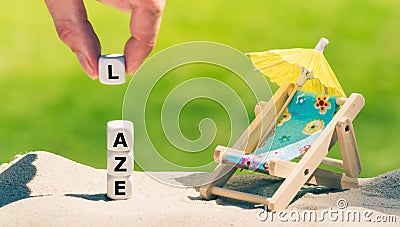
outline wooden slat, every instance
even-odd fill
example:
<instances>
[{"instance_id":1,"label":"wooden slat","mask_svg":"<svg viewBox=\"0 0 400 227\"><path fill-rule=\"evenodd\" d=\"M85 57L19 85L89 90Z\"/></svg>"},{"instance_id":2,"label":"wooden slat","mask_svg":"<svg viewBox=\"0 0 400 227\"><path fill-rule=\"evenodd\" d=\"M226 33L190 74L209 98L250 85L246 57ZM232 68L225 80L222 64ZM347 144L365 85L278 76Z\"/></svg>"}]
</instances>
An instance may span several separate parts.
<instances>
[{"instance_id":1,"label":"wooden slat","mask_svg":"<svg viewBox=\"0 0 400 227\"><path fill-rule=\"evenodd\" d=\"M317 168L314 173L309 179L307 183L319 185L331 188L338 189L356 188L358 185L358 179L349 177L342 173L335 172L328 170ZM276 159L272 159L269 164L269 171L270 175L271 175L283 178L287 178L296 166L298 164L293 162Z\"/></svg>"},{"instance_id":2,"label":"wooden slat","mask_svg":"<svg viewBox=\"0 0 400 227\"><path fill-rule=\"evenodd\" d=\"M347 98L337 98L336 100L336 104L339 105L343 105L347 100Z\"/></svg>"},{"instance_id":3,"label":"wooden slat","mask_svg":"<svg viewBox=\"0 0 400 227\"><path fill-rule=\"evenodd\" d=\"M267 102L265 101L261 101L257 103L254 109L255 116L256 115L258 115L261 111L267 104Z\"/></svg>"},{"instance_id":4,"label":"wooden slat","mask_svg":"<svg viewBox=\"0 0 400 227\"><path fill-rule=\"evenodd\" d=\"M321 164L337 168L342 169L344 169L343 162L344 161L328 157L324 157L321 163ZM300 159L306 154L304 153L298 157ZM328 148L328 152L330 149L331 144ZM335 136L334 134L333 137Z\"/></svg>"},{"instance_id":5,"label":"wooden slat","mask_svg":"<svg viewBox=\"0 0 400 227\"><path fill-rule=\"evenodd\" d=\"M242 192L231 190L214 186L214 187L211 188L211 192L212 194L221 196L235 199L240 200L242 200L258 204L261 204L268 205L268 198L260 196Z\"/></svg>"},{"instance_id":6,"label":"wooden slat","mask_svg":"<svg viewBox=\"0 0 400 227\"><path fill-rule=\"evenodd\" d=\"M341 160L336 159L327 157L326 157L322 160L321 164L337 168L342 169L344 168L343 161Z\"/></svg>"},{"instance_id":7,"label":"wooden slat","mask_svg":"<svg viewBox=\"0 0 400 227\"><path fill-rule=\"evenodd\" d=\"M232 148L243 150L247 153L251 153L257 145L263 131L264 131L268 128L270 124L274 124L275 109L274 105L273 100L269 100L262 110L260 114L256 116L256 117L235 144Z\"/></svg>"}]
</instances>

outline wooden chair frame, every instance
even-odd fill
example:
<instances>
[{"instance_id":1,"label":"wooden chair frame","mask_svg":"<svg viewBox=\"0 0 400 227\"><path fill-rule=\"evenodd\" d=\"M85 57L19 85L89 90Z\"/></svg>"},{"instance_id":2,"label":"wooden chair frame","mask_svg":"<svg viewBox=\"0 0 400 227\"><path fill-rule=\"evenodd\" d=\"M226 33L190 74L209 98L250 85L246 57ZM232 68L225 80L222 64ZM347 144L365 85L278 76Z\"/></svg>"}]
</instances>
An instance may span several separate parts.
<instances>
[{"instance_id":1,"label":"wooden chair frame","mask_svg":"<svg viewBox=\"0 0 400 227\"><path fill-rule=\"evenodd\" d=\"M285 209L305 183L315 184L332 188L341 189L358 187L358 180L357 178L361 171L361 166L352 122L364 106L365 102L364 97L360 94L352 93L349 98L337 98L336 103L342 106L311 147L301 158L298 163L282 160L274 159L269 162L267 173L274 176L286 178L278 189L271 198L236 191L223 188L224 186L238 168L246 168L246 166L234 166L228 165L218 158L219 154L229 149L241 150L246 153L251 153L259 143L259 138L265 138L265 134L275 125L275 115L280 113L295 86L296 85L288 83L280 87L271 100L267 102L260 102L255 109L256 117L232 148L217 147L214 157L220 163L212 173L210 183L201 187L200 192L201 198L209 200L215 198L215 196L221 196L267 205L269 210L273 211ZM326 157L329 151L337 141L339 143L342 160L335 159ZM344 173L335 172L317 167L321 164L343 169Z\"/></svg>"}]
</instances>

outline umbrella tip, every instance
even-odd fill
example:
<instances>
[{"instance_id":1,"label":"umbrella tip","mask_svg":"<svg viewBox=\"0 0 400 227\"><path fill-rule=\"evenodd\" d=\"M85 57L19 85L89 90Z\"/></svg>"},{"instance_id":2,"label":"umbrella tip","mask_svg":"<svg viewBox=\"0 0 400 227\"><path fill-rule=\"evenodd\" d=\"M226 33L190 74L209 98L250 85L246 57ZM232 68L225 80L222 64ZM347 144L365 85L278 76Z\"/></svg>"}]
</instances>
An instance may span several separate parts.
<instances>
[{"instance_id":1,"label":"umbrella tip","mask_svg":"<svg viewBox=\"0 0 400 227\"><path fill-rule=\"evenodd\" d=\"M323 37L319 40L319 41L315 48L315 50L322 52L323 52L325 47L329 44L329 40Z\"/></svg>"}]
</instances>

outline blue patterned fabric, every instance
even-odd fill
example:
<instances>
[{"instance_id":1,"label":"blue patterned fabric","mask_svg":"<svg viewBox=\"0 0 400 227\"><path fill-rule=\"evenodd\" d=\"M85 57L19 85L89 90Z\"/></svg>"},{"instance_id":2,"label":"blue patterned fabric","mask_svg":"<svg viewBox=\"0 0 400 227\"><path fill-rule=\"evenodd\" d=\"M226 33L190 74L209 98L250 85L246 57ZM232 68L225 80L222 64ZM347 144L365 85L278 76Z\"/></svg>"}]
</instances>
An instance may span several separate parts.
<instances>
[{"instance_id":1,"label":"blue patterned fabric","mask_svg":"<svg viewBox=\"0 0 400 227\"><path fill-rule=\"evenodd\" d=\"M292 160L308 150L323 130L332 119L337 107L336 104L336 97L325 95L318 95L313 93L301 91L297 91L295 95L278 121L274 136L269 137L263 146L254 151L253 153L246 155L239 154L234 152L225 154L225 160L234 164L244 165L248 166L252 169L256 169L265 170L265 164L274 158L285 160Z\"/></svg>"}]
</instances>

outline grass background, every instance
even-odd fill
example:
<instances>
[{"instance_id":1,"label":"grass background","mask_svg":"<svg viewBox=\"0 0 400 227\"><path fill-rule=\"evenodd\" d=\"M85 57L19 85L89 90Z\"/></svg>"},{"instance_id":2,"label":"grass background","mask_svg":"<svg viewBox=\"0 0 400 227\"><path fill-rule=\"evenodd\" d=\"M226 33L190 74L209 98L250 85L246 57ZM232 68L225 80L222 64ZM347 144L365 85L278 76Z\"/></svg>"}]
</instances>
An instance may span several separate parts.
<instances>
[{"instance_id":1,"label":"grass background","mask_svg":"<svg viewBox=\"0 0 400 227\"><path fill-rule=\"evenodd\" d=\"M154 53L172 45L190 41L203 40L223 43L245 52L294 47L313 47L322 35L331 40L325 54L345 91L362 93L366 99L366 106L354 123L363 167L362 176L371 177L399 167L399 148L400 108L398 104L400 80L400 25L400 2L395 0L380 0L294 1L259 0L237 1L220 0L207 2L198 0L185 1L167 0L163 21ZM10 161L15 154L36 150L46 150L98 168L105 168L105 125L108 120L121 118L122 99L128 84L118 86L105 86L89 79L81 69L74 55L57 37L50 17L42 1L21 0L17 3L7 2L0 9L0 163ZM103 45L103 53L122 52L124 44L129 35L128 25L129 15L118 11L92 0L86 2L89 16ZM191 115L196 122L198 116L189 111L186 121L190 124ZM197 130L182 130L195 138ZM254 103L248 102L247 106L251 117L251 107ZM333 157L338 155L337 147L333 152ZM214 143L223 143L223 139ZM212 148L206 152L212 153Z\"/></svg>"}]
</instances>

